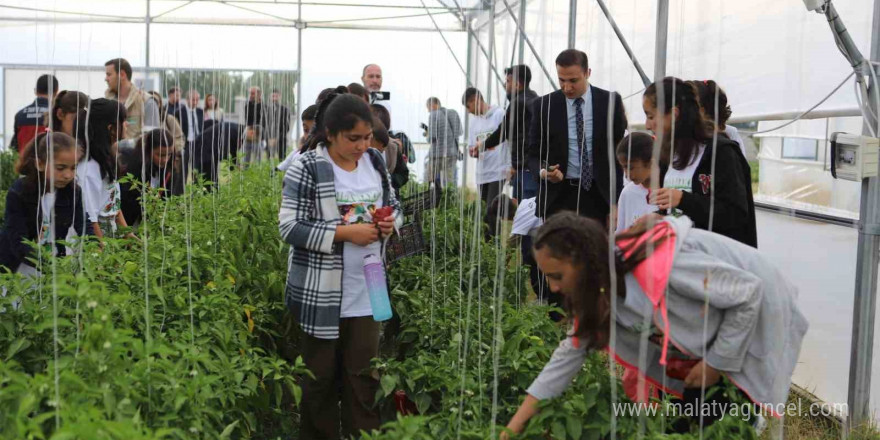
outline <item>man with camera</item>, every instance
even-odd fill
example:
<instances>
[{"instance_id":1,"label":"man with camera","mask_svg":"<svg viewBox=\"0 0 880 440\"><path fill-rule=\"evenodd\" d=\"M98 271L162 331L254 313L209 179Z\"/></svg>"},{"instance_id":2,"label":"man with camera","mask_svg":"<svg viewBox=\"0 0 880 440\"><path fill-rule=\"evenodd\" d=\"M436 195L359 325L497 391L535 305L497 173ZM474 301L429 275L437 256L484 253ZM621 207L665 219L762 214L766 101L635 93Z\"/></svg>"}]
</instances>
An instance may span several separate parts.
<instances>
[{"instance_id":1,"label":"man with camera","mask_svg":"<svg viewBox=\"0 0 880 440\"><path fill-rule=\"evenodd\" d=\"M390 111L390 93L386 91L382 91L383 81L383 76L381 67L376 64L369 64L364 67L361 78L363 85L367 90L370 95L370 103L381 105Z\"/></svg>"}]
</instances>

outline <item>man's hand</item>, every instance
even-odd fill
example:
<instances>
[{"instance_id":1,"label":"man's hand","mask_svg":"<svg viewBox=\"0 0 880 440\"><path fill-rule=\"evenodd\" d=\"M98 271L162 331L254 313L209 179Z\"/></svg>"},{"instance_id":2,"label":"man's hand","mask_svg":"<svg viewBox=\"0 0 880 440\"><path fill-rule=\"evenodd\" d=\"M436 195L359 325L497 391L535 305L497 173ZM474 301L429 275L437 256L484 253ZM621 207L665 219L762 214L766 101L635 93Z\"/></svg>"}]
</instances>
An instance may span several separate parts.
<instances>
[{"instance_id":1,"label":"man's hand","mask_svg":"<svg viewBox=\"0 0 880 440\"><path fill-rule=\"evenodd\" d=\"M469 156L473 158L478 158L479 156L479 151L477 146L472 146L468 148L468 150Z\"/></svg>"},{"instance_id":2,"label":"man's hand","mask_svg":"<svg viewBox=\"0 0 880 440\"><path fill-rule=\"evenodd\" d=\"M547 180L552 183L557 183L561 182L564 178L564 176L559 168L559 164L548 167L548 169L542 169L540 173L541 177Z\"/></svg>"}]
</instances>

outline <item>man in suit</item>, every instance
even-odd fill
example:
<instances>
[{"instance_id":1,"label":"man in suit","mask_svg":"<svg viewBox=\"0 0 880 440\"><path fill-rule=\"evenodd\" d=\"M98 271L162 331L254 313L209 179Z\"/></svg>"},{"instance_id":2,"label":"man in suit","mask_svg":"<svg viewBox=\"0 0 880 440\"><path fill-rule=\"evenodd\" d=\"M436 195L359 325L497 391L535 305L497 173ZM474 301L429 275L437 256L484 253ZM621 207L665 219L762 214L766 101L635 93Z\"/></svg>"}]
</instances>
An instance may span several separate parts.
<instances>
[{"instance_id":1,"label":"man in suit","mask_svg":"<svg viewBox=\"0 0 880 440\"><path fill-rule=\"evenodd\" d=\"M581 215L595 219L603 224L607 224L612 203L616 202L622 186L622 171L615 159L613 168L609 167L609 156L625 133L627 121L621 97L617 94L589 85L590 72L587 55L579 50L567 49L555 59L560 89L533 101L528 146L532 170L541 170L535 215L544 218L562 210L576 211ZM616 183L613 194L609 181L612 177ZM608 129L608 118L612 118L611 133Z\"/></svg>"},{"instance_id":2,"label":"man in suit","mask_svg":"<svg viewBox=\"0 0 880 440\"><path fill-rule=\"evenodd\" d=\"M276 88L272 90L271 101L265 110L267 121L266 121L269 152L270 157L284 159L287 155L287 137L290 130L291 123L290 110L285 106L281 102L282 95L281 90Z\"/></svg>"},{"instance_id":3,"label":"man in suit","mask_svg":"<svg viewBox=\"0 0 880 440\"><path fill-rule=\"evenodd\" d=\"M201 134L204 130L204 109L199 107L200 101L200 93L196 90L189 90L188 95L187 106L183 108L186 112L187 123L182 124L184 133L188 144L192 144Z\"/></svg>"}]
</instances>

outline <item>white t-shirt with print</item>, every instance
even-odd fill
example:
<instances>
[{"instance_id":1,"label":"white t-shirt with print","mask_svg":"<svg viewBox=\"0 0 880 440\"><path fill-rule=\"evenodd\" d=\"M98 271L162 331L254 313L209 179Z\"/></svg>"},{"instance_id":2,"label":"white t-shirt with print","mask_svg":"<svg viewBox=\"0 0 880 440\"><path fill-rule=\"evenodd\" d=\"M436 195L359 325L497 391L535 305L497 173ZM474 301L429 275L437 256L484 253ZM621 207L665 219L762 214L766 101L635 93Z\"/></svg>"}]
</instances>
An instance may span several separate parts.
<instances>
[{"instance_id":1,"label":"white t-shirt with print","mask_svg":"<svg viewBox=\"0 0 880 440\"><path fill-rule=\"evenodd\" d=\"M629 181L624 187L618 201L617 224L617 232L625 230L632 226L640 217L657 211L657 206L648 203L649 190L643 186Z\"/></svg>"},{"instance_id":2,"label":"white t-shirt with print","mask_svg":"<svg viewBox=\"0 0 880 440\"><path fill-rule=\"evenodd\" d=\"M42 197L40 201L41 205L41 214L42 212L41 225L38 241L42 246L50 243L51 236L50 231L53 212L56 199L56 192L47 192Z\"/></svg>"},{"instance_id":3,"label":"white t-shirt with print","mask_svg":"<svg viewBox=\"0 0 880 440\"><path fill-rule=\"evenodd\" d=\"M83 208L88 217L89 223L96 223L101 219L105 219L115 217L119 211L121 206L120 186L117 181L110 182L106 179L102 179L98 163L93 158L86 161L80 162L77 166L77 183L81 186L83 197Z\"/></svg>"},{"instance_id":4,"label":"white t-shirt with print","mask_svg":"<svg viewBox=\"0 0 880 440\"><path fill-rule=\"evenodd\" d=\"M481 185L505 179L507 171L510 167L510 154L506 140L495 148L481 152L477 161L476 178L476 183ZM502 123L505 111L498 107L491 107L483 116L473 116L469 121L468 146L474 146L479 141L485 141Z\"/></svg>"},{"instance_id":5,"label":"white t-shirt with print","mask_svg":"<svg viewBox=\"0 0 880 440\"><path fill-rule=\"evenodd\" d=\"M372 211L382 206L382 192L381 177L370 161L368 154L364 154L358 162L356 170L350 172L344 170L331 161L333 168L336 199L343 225L363 223L372 223ZM340 313L340 318L371 316L372 311L363 271L364 257L370 254L380 256L381 245L378 241L366 246L361 246L348 242L344 242L343 255L342 297Z\"/></svg>"},{"instance_id":6,"label":"white t-shirt with print","mask_svg":"<svg viewBox=\"0 0 880 440\"><path fill-rule=\"evenodd\" d=\"M705 145L701 145L698 150L692 162L685 168L681 170L677 170L670 165L664 178L663 188L676 189L689 193L692 192L693 178L696 169L699 165L705 151ZM677 217L682 215L682 211L676 208L670 213ZM677 154L673 162L677 159Z\"/></svg>"}]
</instances>

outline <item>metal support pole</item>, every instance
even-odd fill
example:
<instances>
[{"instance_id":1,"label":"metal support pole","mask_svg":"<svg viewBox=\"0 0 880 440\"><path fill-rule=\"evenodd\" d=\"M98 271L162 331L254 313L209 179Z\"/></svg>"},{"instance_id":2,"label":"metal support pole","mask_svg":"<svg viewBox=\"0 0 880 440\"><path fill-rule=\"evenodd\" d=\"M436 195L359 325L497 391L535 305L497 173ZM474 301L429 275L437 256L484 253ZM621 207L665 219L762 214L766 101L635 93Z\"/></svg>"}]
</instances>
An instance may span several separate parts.
<instances>
[{"instance_id":1,"label":"metal support pole","mask_svg":"<svg viewBox=\"0 0 880 440\"><path fill-rule=\"evenodd\" d=\"M854 306L848 393L848 410L847 425L850 430L858 428L871 421L869 401L870 401L873 347L878 267L880 246L880 191L880 178L874 177L862 181ZM880 0L874 0L874 18L870 54L870 61L880 61ZM878 109L876 98L880 92L879 86L872 77L869 81L867 105L877 115ZM849 52L854 61L864 62L860 54ZM826 14L831 19L830 13L837 15L833 9L833 5L829 2L827 6L830 10ZM867 124L877 121L867 121L862 133L870 136ZM877 66L868 64L867 67L880 75ZM840 39L849 40L848 34L844 33Z\"/></svg>"},{"instance_id":2,"label":"metal support pole","mask_svg":"<svg viewBox=\"0 0 880 440\"><path fill-rule=\"evenodd\" d=\"M472 41L475 37L473 33L470 30L470 23L465 23L469 30L467 38L467 49L466 72L466 86L471 85L471 79L470 79L473 67ZM469 156L465 155L465 158L462 162L462 189L467 188L468 178L468 167L467 165ZM465 110L464 127L465 139L468 139L470 116L469 112Z\"/></svg>"},{"instance_id":3,"label":"metal support pole","mask_svg":"<svg viewBox=\"0 0 880 440\"><path fill-rule=\"evenodd\" d=\"M668 26L668 19L669 11L668 0L658 0L655 47L655 59L654 80L658 81L666 76L666 62L667 48Z\"/></svg>"},{"instance_id":4,"label":"metal support pole","mask_svg":"<svg viewBox=\"0 0 880 440\"><path fill-rule=\"evenodd\" d=\"M490 21L488 29L488 65L486 89L486 102L491 104L492 100L492 92L493 88L491 84L492 73L495 68L494 58L495 54L495 27L496 15L495 0L490 0Z\"/></svg>"},{"instance_id":5,"label":"metal support pole","mask_svg":"<svg viewBox=\"0 0 880 440\"><path fill-rule=\"evenodd\" d=\"M558 86L554 77L550 75L536 49L526 34L521 22L517 19L510 6L507 0L502 0L507 10L517 27L524 40L528 45L537 63L538 63L554 90L558 90Z\"/></svg>"},{"instance_id":6,"label":"metal support pole","mask_svg":"<svg viewBox=\"0 0 880 440\"><path fill-rule=\"evenodd\" d=\"M145 24L146 30L145 53L145 66L147 70L146 76L149 77L150 59L150 41L151 21L151 17L150 0L146 0L146 9Z\"/></svg>"},{"instance_id":7,"label":"metal support pole","mask_svg":"<svg viewBox=\"0 0 880 440\"><path fill-rule=\"evenodd\" d=\"M642 80L643 85L647 86L652 82L645 73L643 69L618 26L617 26L616 22L605 4L604 0L596 0L599 6L615 33Z\"/></svg>"},{"instance_id":8,"label":"metal support pole","mask_svg":"<svg viewBox=\"0 0 880 440\"><path fill-rule=\"evenodd\" d=\"M488 58L489 54L483 46L478 37L477 34L470 21L463 22L465 31L469 34L469 38L472 38L476 42L478 47L484 55ZM493 68L489 70L495 73L494 74L500 85L504 86L504 81L496 69ZM453 0L456 6L461 10L463 10L457 0ZM493 15L495 13L493 8ZM470 39L469 40L468 40L470 45Z\"/></svg>"},{"instance_id":9,"label":"metal support pole","mask_svg":"<svg viewBox=\"0 0 880 440\"><path fill-rule=\"evenodd\" d=\"M471 28L469 28L468 31L469 34L473 39L476 42L477 46L483 54L488 60L489 54L486 49L479 40L479 39L475 31ZM504 84L504 80L501 76L497 70L498 69L494 67L490 69L490 72L493 72L496 79L502 87Z\"/></svg>"},{"instance_id":10,"label":"metal support pole","mask_svg":"<svg viewBox=\"0 0 880 440\"><path fill-rule=\"evenodd\" d=\"M525 45L524 38L525 34L523 32L519 32L518 63L520 65L524 64ZM519 19L523 29L525 28L525 21L527 5L527 0L520 0L520 10Z\"/></svg>"},{"instance_id":11,"label":"metal support pole","mask_svg":"<svg viewBox=\"0 0 880 440\"><path fill-rule=\"evenodd\" d=\"M460 62L455 52L452 48L441 29L423 0L421 0L421 3L425 9L434 26L436 30L447 47L451 55L463 74L467 77L467 73L465 69Z\"/></svg>"},{"instance_id":12,"label":"metal support pole","mask_svg":"<svg viewBox=\"0 0 880 440\"><path fill-rule=\"evenodd\" d=\"M7 141L9 134L5 125L6 115L7 109L6 105L7 95L5 92L5 88L7 79L7 67L0 67L2 70L2 85L4 92L2 95L2 107L4 116L2 121L0 121L3 125L2 127L3 129L2 143L0 143L0 151L6 150L9 144Z\"/></svg>"},{"instance_id":13,"label":"metal support pole","mask_svg":"<svg viewBox=\"0 0 880 440\"><path fill-rule=\"evenodd\" d=\"M296 136L294 140L294 146L298 148L299 139L301 138L302 128L301 124L302 108L303 99L301 94L303 77L302 72L302 37L304 24L301 20L302 1L298 1L298 11L296 28L297 30L297 42L298 46L297 51L297 89L295 98L296 110L295 119L296 117Z\"/></svg>"},{"instance_id":14,"label":"metal support pole","mask_svg":"<svg viewBox=\"0 0 880 440\"><path fill-rule=\"evenodd\" d=\"M576 38L577 14L577 4L578 0L570 0L569 18L568 37L568 48L572 50L575 46Z\"/></svg>"}]
</instances>

